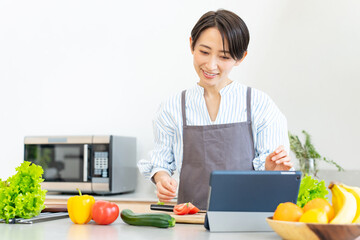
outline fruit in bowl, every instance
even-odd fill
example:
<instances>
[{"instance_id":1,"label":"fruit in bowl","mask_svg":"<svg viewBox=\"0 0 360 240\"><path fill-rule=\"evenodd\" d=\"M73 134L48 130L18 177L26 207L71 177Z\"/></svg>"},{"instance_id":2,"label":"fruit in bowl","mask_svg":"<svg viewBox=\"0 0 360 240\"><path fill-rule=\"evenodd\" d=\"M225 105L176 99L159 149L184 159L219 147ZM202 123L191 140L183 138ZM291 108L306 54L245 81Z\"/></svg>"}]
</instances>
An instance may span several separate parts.
<instances>
[{"instance_id":1,"label":"fruit in bowl","mask_svg":"<svg viewBox=\"0 0 360 240\"><path fill-rule=\"evenodd\" d=\"M311 199L308 203L307 202L303 208L304 212L306 212L313 209L319 209L317 208L323 209L326 213L329 222L330 221L334 218L334 209L332 205L326 199L320 198L316 198L312 200Z\"/></svg>"},{"instance_id":2,"label":"fruit in bowl","mask_svg":"<svg viewBox=\"0 0 360 240\"><path fill-rule=\"evenodd\" d=\"M327 214L324 209L320 208L315 208L307 211L300 217L299 222L310 223L319 223L324 224L328 223L328 219Z\"/></svg>"},{"instance_id":3,"label":"fruit in bowl","mask_svg":"<svg viewBox=\"0 0 360 240\"><path fill-rule=\"evenodd\" d=\"M342 184L336 184L332 183L328 186L331 190L332 194L332 201L335 212L335 216L331 221L330 223L336 224L340 224L357 223L360 219L356 219L356 213L360 210L360 206L357 206L357 203L356 198L353 194L349 192L344 188ZM360 196L356 196L359 197L360 199Z\"/></svg>"},{"instance_id":4,"label":"fruit in bowl","mask_svg":"<svg viewBox=\"0 0 360 240\"><path fill-rule=\"evenodd\" d=\"M275 220L270 217L266 219L266 220L270 226L282 239L305 240L353 240L360 236L360 224L331 224L309 223L299 222L283 221Z\"/></svg>"},{"instance_id":5,"label":"fruit in bowl","mask_svg":"<svg viewBox=\"0 0 360 240\"><path fill-rule=\"evenodd\" d=\"M315 239L354 239L360 236L360 188L345 185L341 183L332 183L328 186L332 193L332 204L325 199L321 198L316 198L309 201L301 208L295 204L290 202L284 203L280 203L274 212L274 216L266 219L271 228L276 232L284 239L310 240Z\"/></svg>"},{"instance_id":6,"label":"fruit in bowl","mask_svg":"<svg viewBox=\"0 0 360 240\"><path fill-rule=\"evenodd\" d=\"M286 221L299 221L299 220L303 214L303 209L291 202L286 202L284 203L280 203L274 213L273 219L275 220Z\"/></svg>"},{"instance_id":7,"label":"fruit in bowl","mask_svg":"<svg viewBox=\"0 0 360 240\"><path fill-rule=\"evenodd\" d=\"M280 203L274 213L273 219L275 220L314 223L348 224L353 223L360 223L360 188L348 186L340 183L332 183L328 186L332 193L332 205L326 199L318 198L313 199L306 203L302 209L292 202Z\"/></svg>"}]
</instances>

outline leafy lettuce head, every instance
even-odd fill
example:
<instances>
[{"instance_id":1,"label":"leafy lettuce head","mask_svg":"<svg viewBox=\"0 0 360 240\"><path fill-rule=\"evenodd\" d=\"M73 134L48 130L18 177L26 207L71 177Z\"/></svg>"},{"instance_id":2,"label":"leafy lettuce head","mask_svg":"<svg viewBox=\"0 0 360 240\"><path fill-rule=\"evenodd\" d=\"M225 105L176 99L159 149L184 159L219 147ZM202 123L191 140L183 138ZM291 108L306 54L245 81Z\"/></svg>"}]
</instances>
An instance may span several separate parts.
<instances>
[{"instance_id":1,"label":"leafy lettuce head","mask_svg":"<svg viewBox=\"0 0 360 240\"><path fill-rule=\"evenodd\" d=\"M16 168L16 174L8 178L7 181L1 181L0 186L0 219L4 219L9 223L9 219L17 217L26 218L30 218L39 215L41 211L45 208L44 202L45 200L46 190L42 190L40 183L44 181L42 177L43 171L42 167L26 161Z\"/></svg>"},{"instance_id":2,"label":"leafy lettuce head","mask_svg":"<svg viewBox=\"0 0 360 240\"><path fill-rule=\"evenodd\" d=\"M324 179L320 181L316 179L311 177L310 175L306 175L306 176L302 178L300 185L299 193L298 195L297 204L299 207L303 207L306 203L313 199L318 198L328 199L326 198L329 193L325 185Z\"/></svg>"}]
</instances>

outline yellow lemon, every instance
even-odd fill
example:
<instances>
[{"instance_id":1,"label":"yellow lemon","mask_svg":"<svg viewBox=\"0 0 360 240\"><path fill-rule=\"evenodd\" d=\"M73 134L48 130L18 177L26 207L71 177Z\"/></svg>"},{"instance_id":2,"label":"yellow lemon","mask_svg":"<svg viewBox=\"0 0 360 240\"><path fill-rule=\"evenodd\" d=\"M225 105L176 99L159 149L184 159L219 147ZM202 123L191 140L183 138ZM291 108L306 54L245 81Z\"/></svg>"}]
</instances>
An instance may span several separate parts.
<instances>
[{"instance_id":1,"label":"yellow lemon","mask_svg":"<svg viewBox=\"0 0 360 240\"><path fill-rule=\"evenodd\" d=\"M327 214L325 210L321 208L314 208L316 209L311 209L307 211L300 217L299 222L310 223L328 223L328 219Z\"/></svg>"},{"instance_id":2,"label":"yellow lemon","mask_svg":"<svg viewBox=\"0 0 360 240\"><path fill-rule=\"evenodd\" d=\"M329 221L333 219L334 217L334 209L332 205L325 199L321 198L316 198L314 199L313 199L307 203L305 205L303 208L304 212L305 212L311 209L320 208L324 209L326 211L328 218Z\"/></svg>"}]
</instances>

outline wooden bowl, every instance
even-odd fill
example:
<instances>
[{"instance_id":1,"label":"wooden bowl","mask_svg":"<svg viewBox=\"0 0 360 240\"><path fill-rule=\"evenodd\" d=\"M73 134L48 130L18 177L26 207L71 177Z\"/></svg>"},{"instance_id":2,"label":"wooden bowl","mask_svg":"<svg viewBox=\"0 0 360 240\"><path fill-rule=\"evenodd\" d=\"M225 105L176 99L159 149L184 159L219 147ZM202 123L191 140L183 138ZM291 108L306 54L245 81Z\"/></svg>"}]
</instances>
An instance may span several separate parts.
<instances>
[{"instance_id":1,"label":"wooden bowl","mask_svg":"<svg viewBox=\"0 0 360 240\"><path fill-rule=\"evenodd\" d=\"M284 239L305 240L353 240L360 236L360 224L317 224L311 223L293 222L273 220L272 217L266 218L266 220L272 229L280 236Z\"/></svg>"}]
</instances>

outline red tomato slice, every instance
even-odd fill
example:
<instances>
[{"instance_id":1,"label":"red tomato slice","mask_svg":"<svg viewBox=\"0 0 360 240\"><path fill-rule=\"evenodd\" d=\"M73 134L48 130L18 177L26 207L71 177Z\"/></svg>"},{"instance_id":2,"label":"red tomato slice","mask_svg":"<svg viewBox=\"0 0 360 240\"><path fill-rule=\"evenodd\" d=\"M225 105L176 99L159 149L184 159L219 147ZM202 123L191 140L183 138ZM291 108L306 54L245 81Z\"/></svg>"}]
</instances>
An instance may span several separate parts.
<instances>
[{"instance_id":1,"label":"red tomato slice","mask_svg":"<svg viewBox=\"0 0 360 240\"><path fill-rule=\"evenodd\" d=\"M195 214L199 212L200 211L199 208L198 208L191 203L189 201L188 205L189 203L189 207L190 209L189 214Z\"/></svg>"},{"instance_id":2,"label":"red tomato slice","mask_svg":"<svg viewBox=\"0 0 360 240\"><path fill-rule=\"evenodd\" d=\"M190 209L188 203L182 203L184 204L179 204L174 207L173 212L178 215L184 215L189 213Z\"/></svg>"}]
</instances>

